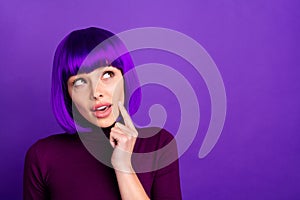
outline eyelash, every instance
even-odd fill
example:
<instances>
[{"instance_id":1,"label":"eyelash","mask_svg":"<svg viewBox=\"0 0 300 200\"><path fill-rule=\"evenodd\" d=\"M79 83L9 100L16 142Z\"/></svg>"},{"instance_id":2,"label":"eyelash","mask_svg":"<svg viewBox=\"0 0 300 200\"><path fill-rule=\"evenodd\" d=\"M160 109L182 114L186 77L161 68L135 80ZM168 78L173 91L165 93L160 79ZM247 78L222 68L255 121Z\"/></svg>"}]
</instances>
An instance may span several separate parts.
<instances>
[{"instance_id":1,"label":"eyelash","mask_svg":"<svg viewBox=\"0 0 300 200\"><path fill-rule=\"evenodd\" d=\"M112 71L105 71L102 76L102 77L106 74L108 73L110 76L110 78L114 76L114 72Z\"/></svg>"},{"instance_id":2,"label":"eyelash","mask_svg":"<svg viewBox=\"0 0 300 200\"><path fill-rule=\"evenodd\" d=\"M74 86L77 86L75 85L77 81L81 81L85 83L87 82L82 78L78 78L76 79L72 82L73 87Z\"/></svg>"},{"instance_id":3,"label":"eyelash","mask_svg":"<svg viewBox=\"0 0 300 200\"><path fill-rule=\"evenodd\" d=\"M102 78L105 74L109 74L111 79L114 75L114 72L112 71L106 71L102 74ZM72 84L74 87L77 81L81 81L85 83L87 82L82 78L79 78L75 79L72 83ZM108 78L103 78L106 79Z\"/></svg>"}]
</instances>

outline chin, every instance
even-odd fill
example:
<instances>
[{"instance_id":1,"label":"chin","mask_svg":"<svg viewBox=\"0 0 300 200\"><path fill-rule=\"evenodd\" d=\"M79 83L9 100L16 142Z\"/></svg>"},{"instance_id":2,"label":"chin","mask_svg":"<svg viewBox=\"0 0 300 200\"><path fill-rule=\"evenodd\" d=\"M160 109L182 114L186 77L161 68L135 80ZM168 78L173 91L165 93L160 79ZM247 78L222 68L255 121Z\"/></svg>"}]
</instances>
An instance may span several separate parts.
<instances>
[{"instance_id":1,"label":"chin","mask_svg":"<svg viewBox=\"0 0 300 200\"><path fill-rule=\"evenodd\" d=\"M115 120L111 119L110 120L100 119L96 125L101 128L105 128L109 127L114 124Z\"/></svg>"}]
</instances>

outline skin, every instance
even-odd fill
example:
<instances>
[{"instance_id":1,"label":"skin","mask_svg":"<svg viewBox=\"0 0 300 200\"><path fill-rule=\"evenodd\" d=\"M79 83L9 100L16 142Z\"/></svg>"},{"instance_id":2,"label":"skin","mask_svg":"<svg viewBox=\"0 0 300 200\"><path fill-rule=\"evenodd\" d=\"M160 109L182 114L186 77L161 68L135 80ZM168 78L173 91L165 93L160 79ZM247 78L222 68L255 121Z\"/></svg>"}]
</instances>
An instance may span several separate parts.
<instances>
[{"instance_id":1,"label":"skin","mask_svg":"<svg viewBox=\"0 0 300 200\"><path fill-rule=\"evenodd\" d=\"M111 128L110 137L110 143L114 149L111 159L112 166L114 167L122 199L127 200L138 199L140 200L145 199L149 199L132 166L131 157L138 133L129 115L124 106L124 83L123 76L120 70L111 66L106 67L101 67L96 69L89 73L84 73L71 76L68 80L68 91L72 100L80 114L91 123L99 127L110 127L116 120L120 113L124 120L124 125L118 122ZM94 105L106 103L111 104L112 111L107 117L96 117L93 108Z\"/></svg>"},{"instance_id":2,"label":"skin","mask_svg":"<svg viewBox=\"0 0 300 200\"><path fill-rule=\"evenodd\" d=\"M68 82L68 91L71 98L76 107L80 114L90 122L95 125L101 127L108 127L112 125L116 120L119 115L118 101L124 102L124 83L122 74L120 70L111 66L106 67L101 67L96 69L89 73L84 73L69 77ZM92 109L94 105L106 103L112 104L112 113L108 117L102 118L96 118Z\"/></svg>"}]
</instances>

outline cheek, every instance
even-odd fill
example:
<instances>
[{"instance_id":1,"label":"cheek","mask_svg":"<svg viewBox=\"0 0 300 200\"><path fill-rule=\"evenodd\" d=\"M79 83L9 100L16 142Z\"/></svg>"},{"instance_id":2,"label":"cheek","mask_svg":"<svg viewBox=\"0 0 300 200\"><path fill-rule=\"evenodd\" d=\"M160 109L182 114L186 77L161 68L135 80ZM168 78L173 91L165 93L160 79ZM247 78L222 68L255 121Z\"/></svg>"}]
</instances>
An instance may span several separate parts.
<instances>
[{"instance_id":1,"label":"cheek","mask_svg":"<svg viewBox=\"0 0 300 200\"><path fill-rule=\"evenodd\" d=\"M73 102L75 107L76 107L77 111L79 111L80 114L84 116L85 116L86 110L85 108L81 103L77 102ZM72 111L74 115L74 110L75 112L74 108L74 106Z\"/></svg>"},{"instance_id":2,"label":"cheek","mask_svg":"<svg viewBox=\"0 0 300 200\"><path fill-rule=\"evenodd\" d=\"M122 87L118 87L117 89L116 87L112 95L112 103L116 105L117 105L119 101L124 102L124 89Z\"/></svg>"},{"instance_id":3,"label":"cheek","mask_svg":"<svg viewBox=\"0 0 300 200\"><path fill-rule=\"evenodd\" d=\"M113 97L112 101L117 103L119 101L124 102L124 89L123 82L122 82L116 86L114 90Z\"/></svg>"},{"instance_id":4,"label":"cheek","mask_svg":"<svg viewBox=\"0 0 300 200\"><path fill-rule=\"evenodd\" d=\"M124 102L124 96L125 98L124 92L124 88L123 84L120 84L116 87L115 87L112 97L112 104L114 105L113 108L113 115L116 119L119 115L119 112L118 103L120 100L123 104Z\"/></svg>"},{"instance_id":5,"label":"cheek","mask_svg":"<svg viewBox=\"0 0 300 200\"><path fill-rule=\"evenodd\" d=\"M74 92L72 98L71 96L72 101L76 107L79 111L85 108L86 107L86 103L88 101L84 98L82 98L86 95L75 95Z\"/></svg>"}]
</instances>

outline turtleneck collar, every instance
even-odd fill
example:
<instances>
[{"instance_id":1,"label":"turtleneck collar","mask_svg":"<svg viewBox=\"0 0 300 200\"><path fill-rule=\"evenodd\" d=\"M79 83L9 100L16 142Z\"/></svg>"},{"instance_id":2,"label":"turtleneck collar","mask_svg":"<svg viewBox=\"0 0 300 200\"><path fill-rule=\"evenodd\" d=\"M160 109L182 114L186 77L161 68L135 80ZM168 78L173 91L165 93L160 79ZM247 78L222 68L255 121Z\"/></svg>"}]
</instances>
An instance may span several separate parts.
<instances>
[{"instance_id":1,"label":"turtleneck collar","mask_svg":"<svg viewBox=\"0 0 300 200\"><path fill-rule=\"evenodd\" d=\"M114 127L114 126L116 122L114 122L111 126L103 128L98 128L101 129L102 129L103 132L108 139L110 135L111 128Z\"/></svg>"},{"instance_id":2,"label":"turtleneck collar","mask_svg":"<svg viewBox=\"0 0 300 200\"><path fill-rule=\"evenodd\" d=\"M112 126L106 127L102 128L104 127L98 127L94 126L93 129L92 133L93 132L97 133L101 132L101 133L103 132L108 139L109 139L111 128L114 127L116 122L120 122L120 123L124 124L124 121L122 117L118 117L116 121L111 125Z\"/></svg>"}]
</instances>

